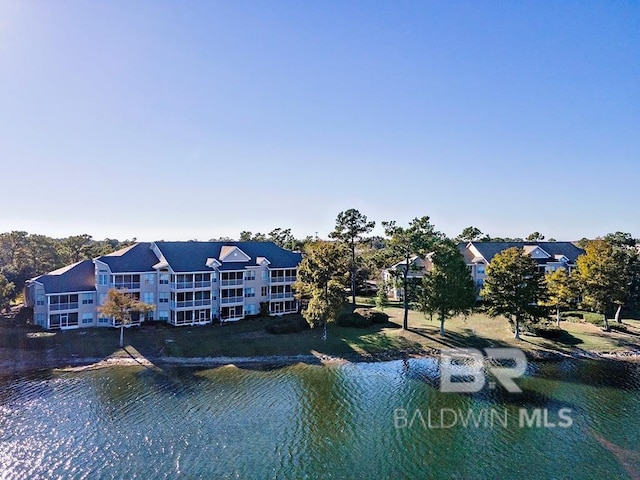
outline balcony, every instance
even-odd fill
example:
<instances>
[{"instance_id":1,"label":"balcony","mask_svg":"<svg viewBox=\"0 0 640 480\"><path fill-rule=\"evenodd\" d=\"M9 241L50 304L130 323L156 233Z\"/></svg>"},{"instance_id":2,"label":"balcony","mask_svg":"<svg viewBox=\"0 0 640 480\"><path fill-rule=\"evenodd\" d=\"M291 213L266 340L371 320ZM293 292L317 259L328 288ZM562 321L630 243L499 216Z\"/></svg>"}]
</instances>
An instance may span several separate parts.
<instances>
[{"instance_id":1,"label":"balcony","mask_svg":"<svg viewBox=\"0 0 640 480\"><path fill-rule=\"evenodd\" d=\"M121 289L126 289L130 290L135 289L140 289L140 282L116 282L110 284L111 289L112 288Z\"/></svg>"},{"instance_id":2,"label":"balcony","mask_svg":"<svg viewBox=\"0 0 640 480\"><path fill-rule=\"evenodd\" d=\"M221 304L243 304L244 302L244 297L242 296L236 296L234 297L224 297L220 298Z\"/></svg>"},{"instance_id":3,"label":"balcony","mask_svg":"<svg viewBox=\"0 0 640 480\"><path fill-rule=\"evenodd\" d=\"M78 309L78 302L74 302L72 303L62 303L50 304L49 306L49 310L52 311L69 310Z\"/></svg>"},{"instance_id":4,"label":"balcony","mask_svg":"<svg viewBox=\"0 0 640 480\"><path fill-rule=\"evenodd\" d=\"M282 293L272 293L268 296L269 300L284 299L291 299L295 298L293 292L284 292Z\"/></svg>"},{"instance_id":5,"label":"balcony","mask_svg":"<svg viewBox=\"0 0 640 480\"><path fill-rule=\"evenodd\" d=\"M198 300L194 300L194 306L207 306L211 305L211 299L202 299Z\"/></svg>"},{"instance_id":6,"label":"balcony","mask_svg":"<svg viewBox=\"0 0 640 480\"><path fill-rule=\"evenodd\" d=\"M194 286L196 289L205 288L210 288L212 282L210 281L196 281L195 283L194 281Z\"/></svg>"},{"instance_id":7,"label":"balcony","mask_svg":"<svg viewBox=\"0 0 640 480\"><path fill-rule=\"evenodd\" d=\"M188 300L190 301L171 301L170 304L171 308L182 308L193 307L194 305L194 301L192 300Z\"/></svg>"},{"instance_id":8,"label":"balcony","mask_svg":"<svg viewBox=\"0 0 640 480\"><path fill-rule=\"evenodd\" d=\"M229 280L221 280L220 284L221 284L222 287L231 286L239 286L243 285L244 280L242 279L233 279Z\"/></svg>"},{"instance_id":9,"label":"balcony","mask_svg":"<svg viewBox=\"0 0 640 480\"><path fill-rule=\"evenodd\" d=\"M172 290L173 289L193 289L194 287L194 282L172 282L170 285Z\"/></svg>"},{"instance_id":10,"label":"balcony","mask_svg":"<svg viewBox=\"0 0 640 480\"><path fill-rule=\"evenodd\" d=\"M283 277L271 277L270 280L271 283L293 283L297 280L297 276L285 276Z\"/></svg>"}]
</instances>

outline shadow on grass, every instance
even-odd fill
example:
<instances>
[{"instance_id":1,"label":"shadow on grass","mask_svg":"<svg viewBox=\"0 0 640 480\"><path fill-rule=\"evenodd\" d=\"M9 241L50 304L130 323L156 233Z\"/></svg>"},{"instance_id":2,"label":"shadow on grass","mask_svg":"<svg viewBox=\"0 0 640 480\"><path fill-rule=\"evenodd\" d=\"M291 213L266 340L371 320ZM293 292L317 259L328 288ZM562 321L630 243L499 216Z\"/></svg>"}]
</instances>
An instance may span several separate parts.
<instances>
[{"instance_id":1,"label":"shadow on grass","mask_svg":"<svg viewBox=\"0 0 640 480\"><path fill-rule=\"evenodd\" d=\"M409 331L414 333L437 344L441 345L446 348L476 348L499 347L513 347L509 343L477 335L470 329L465 329L463 333L452 331L445 331L445 337L440 336L439 333L433 334L432 331L422 328L410 327Z\"/></svg>"}]
</instances>

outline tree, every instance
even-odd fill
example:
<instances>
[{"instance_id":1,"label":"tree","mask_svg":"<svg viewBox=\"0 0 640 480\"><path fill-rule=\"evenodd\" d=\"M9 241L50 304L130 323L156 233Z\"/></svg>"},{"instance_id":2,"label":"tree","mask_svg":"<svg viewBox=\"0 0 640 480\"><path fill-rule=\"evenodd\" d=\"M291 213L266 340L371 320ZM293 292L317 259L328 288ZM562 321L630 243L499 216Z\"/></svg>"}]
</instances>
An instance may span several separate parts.
<instances>
[{"instance_id":1,"label":"tree","mask_svg":"<svg viewBox=\"0 0 640 480\"><path fill-rule=\"evenodd\" d=\"M545 275L545 284L547 291L547 305L556 308L556 322L558 327L560 326L561 314L560 316L561 308L565 308L570 306L571 302L575 300L578 294L576 285L574 280L565 269L560 269L550 272Z\"/></svg>"},{"instance_id":2,"label":"tree","mask_svg":"<svg viewBox=\"0 0 640 480\"><path fill-rule=\"evenodd\" d=\"M624 257L616 252L611 242L603 239L597 239L588 243L585 248L585 254L580 256L576 261L577 275L583 295L583 303L592 310L603 314L604 328L607 332L609 328L607 313L611 305L622 302L626 295L627 289L627 280L624 273L626 267Z\"/></svg>"},{"instance_id":3,"label":"tree","mask_svg":"<svg viewBox=\"0 0 640 480\"><path fill-rule=\"evenodd\" d=\"M440 321L440 335L444 336L445 332L444 325L445 320L454 316L468 313L475 303L476 298L474 281L470 275L464 258L454 242L450 240L444 240L432 256L433 268L423 279L423 285L419 297L420 310L425 314L436 315Z\"/></svg>"},{"instance_id":4,"label":"tree","mask_svg":"<svg viewBox=\"0 0 640 480\"><path fill-rule=\"evenodd\" d=\"M84 259L91 258L91 250L93 245L93 241L91 236L87 234L82 234L80 235L70 236L62 240L61 250L65 263L76 263Z\"/></svg>"},{"instance_id":5,"label":"tree","mask_svg":"<svg viewBox=\"0 0 640 480\"><path fill-rule=\"evenodd\" d=\"M356 274L357 270L356 257L356 242L361 239L362 235L370 232L375 226L375 221L367 222L367 217L354 208L338 213L335 229L329 236L343 242L350 247L351 255L350 271L351 281L351 289L352 303L355 307L356 302L355 298L356 294Z\"/></svg>"},{"instance_id":6,"label":"tree","mask_svg":"<svg viewBox=\"0 0 640 480\"><path fill-rule=\"evenodd\" d=\"M344 288L348 266L346 249L343 244L325 241L316 241L306 244L303 258L298 268L298 280L294 285L298 298L308 300L308 305L302 312L303 316L311 326L322 326L326 328L327 323L336 320L344 305Z\"/></svg>"},{"instance_id":7,"label":"tree","mask_svg":"<svg viewBox=\"0 0 640 480\"><path fill-rule=\"evenodd\" d=\"M296 241L295 237L291 233L291 228L283 229L278 227L271 231L268 235L267 239L270 241L283 248L293 249L295 247Z\"/></svg>"},{"instance_id":8,"label":"tree","mask_svg":"<svg viewBox=\"0 0 640 480\"><path fill-rule=\"evenodd\" d=\"M618 246L635 247L637 240L629 233L618 231L616 232L605 235L604 240L608 241L613 245Z\"/></svg>"},{"instance_id":9,"label":"tree","mask_svg":"<svg viewBox=\"0 0 640 480\"><path fill-rule=\"evenodd\" d=\"M31 268L29 278L46 273L60 267L65 264L61 261L57 242L52 238L42 235L29 235L27 244L25 246L29 263Z\"/></svg>"},{"instance_id":10,"label":"tree","mask_svg":"<svg viewBox=\"0 0 640 480\"><path fill-rule=\"evenodd\" d=\"M378 284L378 288L376 296L375 301L376 308L380 310L380 311L384 311L384 309L388 304L387 289L387 285L385 282L381 282Z\"/></svg>"},{"instance_id":11,"label":"tree","mask_svg":"<svg viewBox=\"0 0 640 480\"><path fill-rule=\"evenodd\" d=\"M475 241L479 239L483 236L483 232L479 229L472 226L470 226L463 229L462 233L456 239L461 242L471 242Z\"/></svg>"},{"instance_id":12,"label":"tree","mask_svg":"<svg viewBox=\"0 0 640 480\"><path fill-rule=\"evenodd\" d=\"M14 289L14 284L8 281L6 277L0 272L0 311L8 306L10 301L13 297Z\"/></svg>"},{"instance_id":13,"label":"tree","mask_svg":"<svg viewBox=\"0 0 640 480\"><path fill-rule=\"evenodd\" d=\"M640 251L636 247L637 240L628 233L618 231L612 234L608 234L603 238L612 245L614 257L616 258L616 262L624 266L623 267L620 274L624 283L624 292L620 291L620 297L613 299L616 307L614 318L617 323L622 323L621 318L621 312L623 307L630 304L637 308L640 301Z\"/></svg>"},{"instance_id":14,"label":"tree","mask_svg":"<svg viewBox=\"0 0 640 480\"><path fill-rule=\"evenodd\" d=\"M403 326L404 331L408 329L409 291L409 285L408 276L410 268L410 260L415 255L423 257L434 248L442 236L429 221L429 216L422 216L424 217L412 219L407 228L398 227L395 221L382 222L385 232L385 234L388 238L388 248L391 253L396 259L402 259L405 263L401 273L404 305Z\"/></svg>"},{"instance_id":15,"label":"tree","mask_svg":"<svg viewBox=\"0 0 640 480\"><path fill-rule=\"evenodd\" d=\"M532 242L536 242L543 241L546 237L540 233L536 231L527 236L526 241Z\"/></svg>"},{"instance_id":16,"label":"tree","mask_svg":"<svg viewBox=\"0 0 640 480\"><path fill-rule=\"evenodd\" d=\"M515 327L514 338L519 339L521 322L542 317L542 311L538 305L539 300L544 300L544 292L541 275L537 271L537 263L520 248L512 247L505 250L494 256L486 269L487 275L481 292L481 296L487 306L488 313L492 316L505 315Z\"/></svg>"},{"instance_id":17,"label":"tree","mask_svg":"<svg viewBox=\"0 0 640 480\"><path fill-rule=\"evenodd\" d=\"M103 305L97 309L100 313L115 320L116 325L119 324L120 328L120 347L124 347L123 332L124 327L131 325L131 313L148 313L154 310L154 306L140 301L134 298L124 290L120 290L113 288L107 292L107 297Z\"/></svg>"}]
</instances>

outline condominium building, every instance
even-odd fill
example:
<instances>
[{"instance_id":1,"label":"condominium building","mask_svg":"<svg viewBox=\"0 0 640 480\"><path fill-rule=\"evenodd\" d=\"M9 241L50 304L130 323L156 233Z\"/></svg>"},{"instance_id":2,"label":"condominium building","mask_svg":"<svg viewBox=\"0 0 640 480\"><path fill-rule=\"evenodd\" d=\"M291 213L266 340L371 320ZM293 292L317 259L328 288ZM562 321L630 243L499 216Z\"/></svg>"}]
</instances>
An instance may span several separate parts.
<instances>
[{"instance_id":1,"label":"condominium building","mask_svg":"<svg viewBox=\"0 0 640 480\"><path fill-rule=\"evenodd\" d=\"M296 280L301 254L289 251L269 242L141 242L110 254L77 263L29 280L25 288L26 304L34 308L34 323L48 329L105 326L115 326L114 320L100 315L96 308L104 303L110 288L125 290L136 299L155 306L155 311L145 315L133 314L132 325L147 320L164 321L174 326L207 324L213 321L233 321L261 313L261 308L272 315L297 312L298 304L294 297L292 285Z\"/></svg>"},{"instance_id":2,"label":"condominium building","mask_svg":"<svg viewBox=\"0 0 640 480\"><path fill-rule=\"evenodd\" d=\"M575 268L577 259L585 251L570 242L504 242L478 241L476 242L459 243L458 247L467 264L471 276L478 289L482 287L486 278L486 268L490 263L494 256L511 247L521 248L527 254L536 261L538 270L542 274L559 269L565 269L569 274ZM382 279L385 283L389 297L395 300L401 300L403 291L399 281L407 265L406 261L402 261L382 271ZM410 259L409 264L408 278L412 281L419 281L433 269L432 252L423 257L415 256Z\"/></svg>"}]
</instances>

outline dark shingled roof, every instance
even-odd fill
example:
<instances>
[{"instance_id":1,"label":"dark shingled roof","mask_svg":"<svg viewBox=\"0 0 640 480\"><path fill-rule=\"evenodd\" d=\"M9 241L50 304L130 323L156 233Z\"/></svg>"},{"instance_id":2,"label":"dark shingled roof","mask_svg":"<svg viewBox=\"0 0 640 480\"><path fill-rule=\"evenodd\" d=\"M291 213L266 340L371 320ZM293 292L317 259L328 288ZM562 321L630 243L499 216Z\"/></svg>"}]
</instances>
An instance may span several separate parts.
<instances>
[{"instance_id":1,"label":"dark shingled roof","mask_svg":"<svg viewBox=\"0 0 640 480\"><path fill-rule=\"evenodd\" d=\"M121 272L127 273L134 272L154 272L153 265L158 264L158 259L150 248L151 244L148 242L140 242L107 255L102 256L95 259L109 265L112 273Z\"/></svg>"},{"instance_id":2,"label":"dark shingled roof","mask_svg":"<svg viewBox=\"0 0 640 480\"><path fill-rule=\"evenodd\" d=\"M46 294L63 293L90 291L95 291L95 269L92 260L85 260L80 262L37 277L32 280L41 283L44 287Z\"/></svg>"},{"instance_id":3,"label":"dark shingled roof","mask_svg":"<svg viewBox=\"0 0 640 480\"><path fill-rule=\"evenodd\" d=\"M570 263L575 263L578 256L583 255L585 251L570 242L472 242L473 245L489 263L496 254L497 254L508 248L515 247L522 248L526 246L538 246L553 257L556 255L563 255L567 257ZM465 259L469 256L465 254Z\"/></svg>"},{"instance_id":4,"label":"dark shingled roof","mask_svg":"<svg viewBox=\"0 0 640 480\"><path fill-rule=\"evenodd\" d=\"M301 261L303 255L282 248L271 242L156 242L157 246L171 267L176 272L205 271L211 270L206 266L207 258L214 258L219 260L221 248L225 246L236 246L251 258L248 262L230 262L222 263L221 270L240 269L250 266L257 266L256 257L265 257L270 263L269 268L295 268Z\"/></svg>"}]
</instances>

